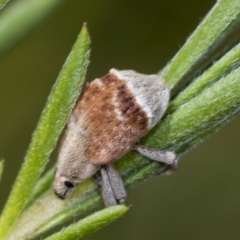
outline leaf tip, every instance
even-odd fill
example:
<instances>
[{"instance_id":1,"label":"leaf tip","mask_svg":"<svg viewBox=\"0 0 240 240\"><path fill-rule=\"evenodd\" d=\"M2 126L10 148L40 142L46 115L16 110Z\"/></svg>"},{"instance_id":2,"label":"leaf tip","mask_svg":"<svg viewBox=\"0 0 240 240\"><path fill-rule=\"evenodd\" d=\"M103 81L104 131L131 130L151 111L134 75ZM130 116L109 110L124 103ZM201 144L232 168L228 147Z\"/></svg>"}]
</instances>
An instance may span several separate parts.
<instances>
[{"instance_id":1,"label":"leaf tip","mask_svg":"<svg viewBox=\"0 0 240 240\"><path fill-rule=\"evenodd\" d=\"M87 22L84 22L82 28L83 29L87 29L85 30L89 29L87 27Z\"/></svg>"},{"instance_id":2,"label":"leaf tip","mask_svg":"<svg viewBox=\"0 0 240 240\"><path fill-rule=\"evenodd\" d=\"M2 173L4 166L4 159L0 159L0 179L2 174Z\"/></svg>"},{"instance_id":3,"label":"leaf tip","mask_svg":"<svg viewBox=\"0 0 240 240\"><path fill-rule=\"evenodd\" d=\"M81 32L84 36L89 37L89 33L87 23L88 22L84 22L82 27Z\"/></svg>"},{"instance_id":4,"label":"leaf tip","mask_svg":"<svg viewBox=\"0 0 240 240\"><path fill-rule=\"evenodd\" d=\"M125 214L129 209L127 206L123 205L117 205L115 206L114 206L107 208L108 211L114 213L115 213L117 218Z\"/></svg>"}]
</instances>

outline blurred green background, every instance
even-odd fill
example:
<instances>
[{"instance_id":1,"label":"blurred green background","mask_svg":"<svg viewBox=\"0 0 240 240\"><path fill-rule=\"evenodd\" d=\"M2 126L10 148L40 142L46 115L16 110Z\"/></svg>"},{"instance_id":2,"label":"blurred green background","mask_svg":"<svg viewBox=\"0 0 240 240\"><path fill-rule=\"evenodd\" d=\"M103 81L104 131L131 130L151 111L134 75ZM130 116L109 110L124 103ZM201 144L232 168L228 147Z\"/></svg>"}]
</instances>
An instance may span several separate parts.
<instances>
[{"instance_id":1,"label":"blurred green background","mask_svg":"<svg viewBox=\"0 0 240 240\"><path fill-rule=\"evenodd\" d=\"M87 21L92 40L91 62L87 76L89 80L106 74L110 68L114 67L120 69L134 69L143 73L154 73L159 71L177 52L191 33L216 2L212 0L203 0L199 1L185 0L176 1L166 0L133 1L119 0L86 1L70 0L64 2L47 18L32 31L29 35L2 58L0 62L0 94L1 98L0 105L1 116L0 121L0 155L6 160L6 164L0 191L0 209L6 200L12 184L21 164L33 132L52 86L81 28L83 22ZM154 240L161 239L172 240L240 239L239 221L240 213L240 193L239 189L240 175L239 147L240 139L239 128L240 120L238 116L202 144L182 158L179 171L169 177L155 177L134 189L130 191L127 203L131 208L127 215L113 224L92 235L88 239ZM53 164L56 158L56 150L51 159Z\"/></svg>"}]
</instances>

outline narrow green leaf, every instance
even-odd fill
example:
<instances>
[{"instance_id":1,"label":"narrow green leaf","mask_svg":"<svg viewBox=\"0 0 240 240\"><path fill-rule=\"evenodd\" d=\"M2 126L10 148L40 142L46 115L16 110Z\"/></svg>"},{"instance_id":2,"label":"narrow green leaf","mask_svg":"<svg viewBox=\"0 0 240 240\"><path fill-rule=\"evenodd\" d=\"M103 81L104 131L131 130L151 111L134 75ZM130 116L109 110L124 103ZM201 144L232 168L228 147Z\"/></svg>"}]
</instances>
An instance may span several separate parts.
<instances>
[{"instance_id":1,"label":"narrow green leaf","mask_svg":"<svg viewBox=\"0 0 240 240\"><path fill-rule=\"evenodd\" d=\"M140 183L144 181L150 177L155 175L160 171L162 164L159 163L154 161L150 161L150 162L137 170L137 171L130 174L129 175L124 182L125 186L129 188L133 188L134 187Z\"/></svg>"},{"instance_id":2,"label":"narrow green leaf","mask_svg":"<svg viewBox=\"0 0 240 240\"><path fill-rule=\"evenodd\" d=\"M48 220L31 234L27 235L32 237L30 238L35 238L53 227L58 225L81 214L88 212L94 208L102 204L102 199L101 194L99 190L99 185L98 188L93 189L90 193L89 188L87 192L82 195L82 199L83 200L79 201L81 195L77 194L76 195L79 199L71 204L58 214L57 214ZM124 183L127 188L132 188L141 182L154 175L159 172L161 168L161 164L152 161L148 164L146 164L135 171L128 175L126 179L124 179ZM17 229L22 229L19 225ZM15 235L15 237L20 237L20 235ZM46 202L46 200L40 199L42 201ZM26 227L26 221L25 224ZM24 227L24 225L21 226Z\"/></svg>"},{"instance_id":3,"label":"narrow green leaf","mask_svg":"<svg viewBox=\"0 0 240 240\"><path fill-rule=\"evenodd\" d=\"M0 219L0 240L6 235L18 216L21 212L32 193L38 179L47 163L49 156L56 144L58 138L63 128L80 93L80 88L82 85L84 80L89 59L89 49L90 39L86 27L84 26L67 59L52 90L47 102L45 109L44 109L37 127L33 135L32 141L28 150L23 164L19 174L16 180L10 196L4 209Z\"/></svg>"},{"instance_id":4,"label":"narrow green leaf","mask_svg":"<svg viewBox=\"0 0 240 240\"><path fill-rule=\"evenodd\" d=\"M55 234L45 239L46 240L78 240L102 228L122 216L127 212L128 208L122 205L120 205L116 206L110 207L95 213L76 223L71 225L70 226Z\"/></svg>"},{"instance_id":5,"label":"narrow green leaf","mask_svg":"<svg viewBox=\"0 0 240 240\"><path fill-rule=\"evenodd\" d=\"M88 179L88 180L78 185L78 187L70 197L64 200L57 198L54 193L51 184L49 187L30 207L23 212L12 230L8 240L23 239L27 237L35 238L53 227L63 223L66 221L78 216L86 213L103 203L100 191L100 186L95 183L92 179ZM126 156L124 161L118 161L116 164L117 169L127 182L127 187L131 185L134 181L134 186L142 181L146 178L152 175L160 169L161 165L154 162L148 168L148 160L143 158L135 152L128 155L132 158L130 159ZM40 181L46 181L46 176ZM153 170L153 166L157 167L157 169ZM53 178L53 173L51 170Z\"/></svg>"},{"instance_id":6,"label":"narrow green leaf","mask_svg":"<svg viewBox=\"0 0 240 240\"><path fill-rule=\"evenodd\" d=\"M187 141L178 148L177 151L182 154L183 154L196 146L209 136L215 132L221 127L234 117L239 112L240 108L240 106L234 106L234 108L227 112L229 113L226 114L226 118L222 117L219 121L213 122L213 124L207 128L197 134L191 139Z\"/></svg>"},{"instance_id":7,"label":"narrow green leaf","mask_svg":"<svg viewBox=\"0 0 240 240\"><path fill-rule=\"evenodd\" d=\"M103 203L100 191L100 186L95 183L96 182L90 179L80 184L71 196L63 201L56 197L52 188L52 182L49 182L49 188L44 192L41 195L29 208L25 209L16 223L13 228L10 235L7 239L10 240L19 239L23 239L27 236L33 238L35 238L53 227L63 223L68 220L86 213L99 206ZM135 185L143 181L144 175L146 179L149 173L149 177L150 175L149 171L141 170L149 161L145 158L135 152L129 154L121 161L116 162L116 166L120 174L123 176L125 182L128 178L135 179ZM40 181L46 183L48 178L46 174ZM162 168L162 164L157 164L157 169L155 172ZM51 173L51 178L55 177L52 168ZM151 175L154 174L151 165ZM131 175L135 173L138 176ZM133 181L132 179L127 182Z\"/></svg>"},{"instance_id":8,"label":"narrow green leaf","mask_svg":"<svg viewBox=\"0 0 240 240\"><path fill-rule=\"evenodd\" d=\"M38 228L34 231L32 233L32 238L35 238L52 228L62 223L62 224L68 220L78 216L80 215L79 212L82 215L89 212L98 206L102 203L102 200L99 191L93 191L92 194L86 193L85 194L85 199L79 202L76 202L68 207L64 208L60 213L55 215Z\"/></svg>"},{"instance_id":9,"label":"narrow green leaf","mask_svg":"<svg viewBox=\"0 0 240 240\"><path fill-rule=\"evenodd\" d=\"M4 53L9 49L17 42L21 39L40 21L47 15L57 6L63 1L61 0L19 0L14 2L1 12L0 19L0 56Z\"/></svg>"},{"instance_id":10,"label":"narrow green leaf","mask_svg":"<svg viewBox=\"0 0 240 240\"><path fill-rule=\"evenodd\" d=\"M7 3L11 0L0 0L0 11Z\"/></svg>"},{"instance_id":11,"label":"narrow green leaf","mask_svg":"<svg viewBox=\"0 0 240 240\"><path fill-rule=\"evenodd\" d=\"M28 208L37 198L51 186L54 179L55 167L53 167L39 180L32 194L25 207L26 208Z\"/></svg>"},{"instance_id":12,"label":"narrow green leaf","mask_svg":"<svg viewBox=\"0 0 240 240\"><path fill-rule=\"evenodd\" d=\"M195 65L216 49L226 36L235 24L239 24L240 10L240 0L219 0L213 8L194 32L188 39L184 45L171 61L167 67L163 70L162 75L165 80L172 89L180 79Z\"/></svg>"},{"instance_id":13,"label":"narrow green leaf","mask_svg":"<svg viewBox=\"0 0 240 240\"><path fill-rule=\"evenodd\" d=\"M214 124L209 128L197 134L193 138L188 141L187 141L179 147L178 146L177 152L181 153L181 155L188 151L196 146L210 135L214 133L217 129L224 125L227 122L225 120L219 121L219 123L215 124ZM231 117L230 115L228 119L230 119L233 115L234 117L234 111Z\"/></svg>"},{"instance_id":14,"label":"narrow green leaf","mask_svg":"<svg viewBox=\"0 0 240 240\"><path fill-rule=\"evenodd\" d=\"M45 192L41 195L39 199L22 213L18 220L12 228L7 240L13 240L17 239L34 238L39 234L47 230L56 225L63 222L62 220L65 220L73 217L79 215L76 211L78 207L82 213L90 208L91 209L96 206L96 202L100 202L100 197L98 196L94 199L95 194L98 187L96 183L92 179L88 179L88 180L80 184L70 197L64 200L59 199L53 192L52 186ZM94 206L91 208L91 204Z\"/></svg>"},{"instance_id":15,"label":"narrow green leaf","mask_svg":"<svg viewBox=\"0 0 240 240\"><path fill-rule=\"evenodd\" d=\"M0 160L0 181L1 179L4 166L4 160Z\"/></svg>"},{"instance_id":16,"label":"narrow green leaf","mask_svg":"<svg viewBox=\"0 0 240 240\"><path fill-rule=\"evenodd\" d=\"M213 85L187 103L165 118L161 125L159 124L156 128L145 140L150 146L157 146L163 149L168 148L178 149L184 144L203 132L207 129L211 129L214 124L218 124L227 120L239 109L240 103L240 67L224 77Z\"/></svg>"},{"instance_id":17,"label":"narrow green leaf","mask_svg":"<svg viewBox=\"0 0 240 240\"><path fill-rule=\"evenodd\" d=\"M217 62L200 76L191 83L188 88L184 89L184 91L180 92L171 103L168 109L167 113L170 114L180 106L187 102L203 91L207 87L212 85L215 81L219 80L223 75L229 72L235 67L239 64L240 56L240 44L239 44L233 48Z\"/></svg>"}]
</instances>

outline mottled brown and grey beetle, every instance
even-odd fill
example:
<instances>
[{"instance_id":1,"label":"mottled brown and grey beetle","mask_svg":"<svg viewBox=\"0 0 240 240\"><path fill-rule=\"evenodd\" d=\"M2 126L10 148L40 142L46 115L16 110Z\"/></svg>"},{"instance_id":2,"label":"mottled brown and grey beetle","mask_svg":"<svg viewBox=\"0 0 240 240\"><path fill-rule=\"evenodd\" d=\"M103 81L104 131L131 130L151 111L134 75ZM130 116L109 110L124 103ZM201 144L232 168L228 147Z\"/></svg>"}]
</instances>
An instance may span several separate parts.
<instances>
[{"instance_id":1,"label":"mottled brown and grey beetle","mask_svg":"<svg viewBox=\"0 0 240 240\"><path fill-rule=\"evenodd\" d=\"M53 185L55 194L63 199L69 196L77 184L92 176L100 169L102 179L101 181L103 198L106 206L109 206L124 202L127 196L121 177L111 164L122 157L131 150L135 150L150 159L172 165L177 163L176 156L173 152L154 149L142 146L137 144L141 138L151 130L162 117L169 103L170 91L164 81L158 75L144 75L131 70L126 70L120 71L112 68L109 73L101 78L92 81L83 95L78 101L68 121L65 136L59 154L55 180Z\"/></svg>"}]
</instances>

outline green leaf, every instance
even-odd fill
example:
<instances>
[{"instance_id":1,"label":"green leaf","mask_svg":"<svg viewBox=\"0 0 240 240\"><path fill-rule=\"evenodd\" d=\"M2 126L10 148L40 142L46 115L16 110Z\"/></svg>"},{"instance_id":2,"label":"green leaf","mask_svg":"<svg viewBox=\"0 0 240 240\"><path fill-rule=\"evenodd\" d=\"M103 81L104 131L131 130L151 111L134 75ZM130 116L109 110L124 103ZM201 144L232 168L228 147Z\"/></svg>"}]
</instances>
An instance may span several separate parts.
<instances>
[{"instance_id":1,"label":"green leaf","mask_svg":"<svg viewBox=\"0 0 240 240\"><path fill-rule=\"evenodd\" d=\"M75 43L60 73L56 83L53 88L47 102L45 109L44 109L37 127L35 131L24 161L11 193L0 219L0 239L4 238L23 209L32 193L37 181L48 161L50 154L55 146L59 136L65 125L73 107L80 93L80 89L84 80L89 59L89 47L90 41L86 26L84 26Z\"/></svg>"},{"instance_id":2,"label":"green leaf","mask_svg":"<svg viewBox=\"0 0 240 240\"><path fill-rule=\"evenodd\" d=\"M71 196L63 201L56 197L51 186L37 199L36 203L34 203L22 213L19 219L12 230L11 234L8 239L10 240L19 239L23 239L27 236L33 238L35 238L53 227L73 218L86 213L95 208L103 204L100 192L100 186L95 183L92 179L88 179L88 180L78 185L77 188ZM137 160L142 157L135 153L129 154L137 157L130 161L128 157L125 161L120 161L116 163L117 168L122 175L125 175L124 180L126 187L132 187L143 181L147 178L158 172L162 165L152 161L150 165L148 165L148 159ZM46 181L46 176L41 180L42 181ZM52 177L55 175L51 169Z\"/></svg>"},{"instance_id":3,"label":"green leaf","mask_svg":"<svg viewBox=\"0 0 240 240\"><path fill-rule=\"evenodd\" d=\"M28 200L27 205L26 204L25 208L28 208L39 196L51 186L54 179L55 167L53 167L45 174L44 175L38 182L32 194Z\"/></svg>"},{"instance_id":4,"label":"green leaf","mask_svg":"<svg viewBox=\"0 0 240 240\"><path fill-rule=\"evenodd\" d=\"M169 114L171 113L179 107L193 98L203 91L205 89L210 86L216 81L220 79L223 75L229 72L235 67L239 64L240 56L240 44L239 44L233 48L209 69L206 71L193 82L190 84L188 88L178 94L175 98L171 103L168 109L167 113Z\"/></svg>"},{"instance_id":5,"label":"green leaf","mask_svg":"<svg viewBox=\"0 0 240 240\"><path fill-rule=\"evenodd\" d=\"M207 129L211 129L213 125L223 124L228 119L239 109L240 103L240 68L236 69L218 81L213 85L179 108L174 112L166 117L162 123L157 126L155 130L145 139L148 145L157 146L163 149L174 149L177 151L185 144L204 132Z\"/></svg>"},{"instance_id":6,"label":"green leaf","mask_svg":"<svg viewBox=\"0 0 240 240\"><path fill-rule=\"evenodd\" d=\"M10 1L8 0L0 0L0 10Z\"/></svg>"},{"instance_id":7,"label":"green leaf","mask_svg":"<svg viewBox=\"0 0 240 240\"><path fill-rule=\"evenodd\" d=\"M27 236L30 238L34 238L45 231L56 225L63 222L68 219L73 217L79 215L79 211L82 213L88 211L86 210L92 209L101 202L101 197L98 195L99 191L96 191L98 187L96 183L92 179L88 179L88 180L80 184L74 192L70 197L64 200L59 199L53 192L52 186L43 193L38 200L23 212L14 226L11 230L11 232L7 239L11 240L19 239L23 239Z\"/></svg>"},{"instance_id":8,"label":"green leaf","mask_svg":"<svg viewBox=\"0 0 240 240\"><path fill-rule=\"evenodd\" d=\"M127 212L128 208L122 205L120 205L116 206L110 207L95 213L78 222L73 224L59 232L45 239L46 240L78 240L100 229L105 226L114 221L118 218L122 216Z\"/></svg>"},{"instance_id":9,"label":"green leaf","mask_svg":"<svg viewBox=\"0 0 240 240\"><path fill-rule=\"evenodd\" d=\"M1 55L11 48L14 44L20 40L39 22L47 15L57 6L63 1L61 0L19 0L11 3L8 7L1 11L0 20L0 55Z\"/></svg>"},{"instance_id":10,"label":"green leaf","mask_svg":"<svg viewBox=\"0 0 240 240\"><path fill-rule=\"evenodd\" d=\"M193 67L200 63L203 65L203 60L215 50L233 28L234 25L239 24L240 10L240 0L219 0L213 8L208 14L192 35L188 39L184 45L171 61L167 67L163 70L162 75L165 80L168 84L170 88L173 88L180 79L184 77Z\"/></svg>"},{"instance_id":11,"label":"green leaf","mask_svg":"<svg viewBox=\"0 0 240 240\"><path fill-rule=\"evenodd\" d=\"M78 185L77 189L70 198L63 200L65 201L59 199L55 196L51 187L38 199L37 203L32 205L25 211L24 211L19 220L15 226L8 239L10 240L19 239L23 239L27 236L32 239L37 237L41 234L45 232L53 227L65 222L66 221L73 218L86 213L103 203L102 198L100 192L100 188L92 179L88 179L88 180ZM128 176L124 180L125 186L130 189L158 172L161 167L159 163L153 161L148 164L143 165L143 166L133 170L129 171ZM118 170L122 173L121 169L118 165ZM149 162L145 160L145 163ZM31 225L31 228L27 227Z\"/></svg>"},{"instance_id":12,"label":"green leaf","mask_svg":"<svg viewBox=\"0 0 240 240\"><path fill-rule=\"evenodd\" d=\"M0 182L1 180L2 174L4 166L4 160L0 160Z\"/></svg>"}]
</instances>

